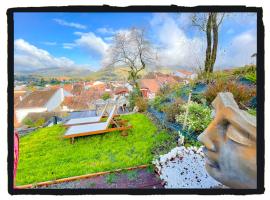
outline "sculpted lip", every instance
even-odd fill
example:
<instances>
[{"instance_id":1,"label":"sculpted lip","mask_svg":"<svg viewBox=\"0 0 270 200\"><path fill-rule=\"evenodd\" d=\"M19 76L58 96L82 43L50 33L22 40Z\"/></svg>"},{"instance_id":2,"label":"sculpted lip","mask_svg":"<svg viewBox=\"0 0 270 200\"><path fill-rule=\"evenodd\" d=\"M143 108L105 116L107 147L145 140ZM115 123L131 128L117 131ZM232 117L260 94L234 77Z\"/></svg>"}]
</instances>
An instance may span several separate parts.
<instances>
[{"instance_id":1,"label":"sculpted lip","mask_svg":"<svg viewBox=\"0 0 270 200\"><path fill-rule=\"evenodd\" d=\"M203 153L205 154L206 162L209 166L213 168L220 169L218 162L215 161L209 158L208 153L207 155L208 150L205 146L203 149Z\"/></svg>"}]
</instances>

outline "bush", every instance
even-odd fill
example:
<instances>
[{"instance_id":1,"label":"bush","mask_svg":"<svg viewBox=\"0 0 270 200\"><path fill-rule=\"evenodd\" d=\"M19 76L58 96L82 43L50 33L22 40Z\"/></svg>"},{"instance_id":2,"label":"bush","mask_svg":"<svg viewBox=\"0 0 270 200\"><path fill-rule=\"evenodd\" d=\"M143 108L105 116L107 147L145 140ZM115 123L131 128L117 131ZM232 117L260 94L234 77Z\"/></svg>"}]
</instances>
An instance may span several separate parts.
<instances>
[{"instance_id":1,"label":"bush","mask_svg":"<svg viewBox=\"0 0 270 200\"><path fill-rule=\"evenodd\" d=\"M35 127L35 125L33 121L34 120L32 120L29 118L25 118L22 122L23 125L27 125L29 127Z\"/></svg>"},{"instance_id":2,"label":"bush","mask_svg":"<svg viewBox=\"0 0 270 200\"><path fill-rule=\"evenodd\" d=\"M141 97L137 97L135 101L136 101L135 104L138 108L138 111L141 112L145 112L147 109L148 104L146 99L145 99Z\"/></svg>"},{"instance_id":3,"label":"bush","mask_svg":"<svg viewBox=\"0 0 270 200\"><path fill-rule=\"evenodd\" d=\"M186 123L186 127L190 130L199 133L206 129L209 124L212 120L211 115L211 110L209 107L205 106L202 105L195 102L190 102L189 107L188 104L184 104L181 109L181 113L180 114L176 116L176 121L182 124L183 125L184 124L186 109L188 105L188 110L189 110Z\"/></svg>"},{"instance_id":4,"label":"bush","mask_svg":"<svg viewBox=\"0 0 270 200\"><path fill-rule=\"evenodd\" d=\"M171 122L175 122L176 120L176 115L180 114L180 110L181 104L182 106L185 102L180 98L177 98L174 103L170 104L165 106L162 111L165 112L167 121Z\"/></svg>"},{"instance_id":5,"label":"bush","mask_svg":"<svg viewBox=\"0 0 270 200\"><path fill-rule=\"evenodd\" d=\"M110 93L106 92L104 94L103 92L102 99L105 101L111 97Z\"/></svg>"},{"instance_id":6,"label":"bush","mask_svg":"<svg viewBox=\"0 0 270 200\"><path fill-rule=\"evenodd\" d=\"M136 103L136 98L140 97L142 96L140 90L136 88L135 87L133 91L129 93L129 104L131 109L133 109L135 107Z\"/></svg>"},{"instance_id":7,"label":"bush","mask_svg":"<svg viewBox=\"0 0 270 200\"><path fill-rule=\"evenodd\" d=\"M219 92L231 92L233 95L235 100L239 105L244 104L246 104L252 97L256 96L256 88L249 87L235 82L236 81L231 81L227 82L223 81L216 81L218 82L209 85L207 90L204 94L205 97L208 103L211 103L216 97Z\"/></svg>"},{"instance_id":8,"label":"bush","mask_svg":"<svg viewBox=\"0 0 270 200\"><path fill-rule=\"evenodd\" d=\"M249 73L244 76L245 78L253 83L256 83L257 77L256 78L256 73Z\"/></svg>"},{"instance_id":9,"label":"bush","mask_svg":"<svg viewBox=\"0 0 270 200\"><path fill-rule=\"evenodd\" d=\"M155 109L159 111L159 112L163 110L164 105L163 105L167 100L165 96L156 96L152 102L151 101L151 106Z\"/></svg>"},{"instance_id":10,"label":"bush","mask_svg":"<svg viewBox=\"0 0 270 200\"><path fill-rule=\"evenodd\" d=\"M252 73L256 73L256 66L254 65L245 65L247 66L237 68L233 70L233 75L241 76L245 76L247 74Z\"/></svg>"},{"instance_id":11,"label":"bush","mask_svg":"<svg viewBox=\"0 0 270 200\"><path fill-rule=\"evenodd\" d=\"M35 124L35 127L39 127L43 125L45 123L45 119L43 118L39 118L36 122L35 120L34 126Z\"/></svg>"}]
</instances>

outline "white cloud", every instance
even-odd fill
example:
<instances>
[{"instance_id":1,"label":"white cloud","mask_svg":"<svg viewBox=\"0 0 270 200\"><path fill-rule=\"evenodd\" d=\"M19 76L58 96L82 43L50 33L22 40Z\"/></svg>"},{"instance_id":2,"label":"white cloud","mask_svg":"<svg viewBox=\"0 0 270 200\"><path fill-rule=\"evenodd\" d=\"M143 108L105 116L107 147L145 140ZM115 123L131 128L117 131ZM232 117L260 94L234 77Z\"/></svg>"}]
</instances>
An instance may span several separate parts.
<instances>
[{"instance_id":1,"label":"white cloud","mask_svg":"<svg viewBox=\"0 0 270 200\"><path fill-rule=\"evenodd\" d=\"M63 43L63 48L66 49L72 49L77 46L75 45L77 44L71 43Z\"/></svg>"},{"instance_id":2,"label":"white cloud","mask_svg":"<svg viewBox=\"0 0 270 200\"><path fill-rule=\"evenodd\" d=\"M103 27L102 28L98 28L97 31L98 33L112 35L116 33L116 31L111 28L107 28Z\"/></svg>"},{"instance_id":3,"label":"white cloud","mask_svg":"<svg viewBox=\"0 0 270 200\"><path fill-rule=\"evenodd\" d=\"M41 43L48 46L54 46L58 44L55 42L50 42L46 41Z\"/></svg>"},{"instance_id":4,"label":"white cloud","mask_svg":"<svg viewBox=\"0 0 270 200\"><path fill-rule=\"evenodd\" d=\"M235 36L231 41L230 45L226 47L226 52L224 56L220 56L218 57L216 65L225 68L239 66L241 66L255 62L255 58L251 58L251 55L257 52L257 38L256 31L254 30L250 30Z\"/></svg>"},{"instance_id":5,"label":"white cloud","mask_svg":"<svg viewBox=\"0 0 270 200\"><path fill-rule=\"evenodd\" d=\"M87 26L77 23L72 22L68 22L64 20L60 19L52 19L59 24L59 25L71 27L79 29L87 29Z\"/></svg>"},{"instance_id":6,"label":"white cloud","mask_svg":"<svg viewBox=\"0 0 270 200\"><path fill-rule=\"evenodd\" d=\"M87 67L82 65L77 65L74 61L68 58L64 57L55 57L48 52L42 49L40 49L33 45L22 39L16 39L14 42L14 58L15 70L31 70L44 68L51 67Z\"/></svg>"},{"instance_id":7,"label":"white cloud","mask_svg":"<svg viewBox=\"0 0 270 200\"><path fill-rule=\"evenodd\" d=\"M171 16L167 14L155 14L153 18L150 22L151 27L156 35L156 39L158 42L159 50L159 54L160 64L166 67L180 67L196 68L202 64L204 51L203 45L204 46L202 39L197 37L189 38L181 28L181 22L178 17L176 19Z\"/></svg>"},{"instance_id":8,"label":"white cloud","mask_svg":"<svg viewBox=\"0 0 270 200\"><path fill-rule=\"evenodd\" d=\"M80 38L75 40L73 44L73 48L75 46L83 48L87 50L94 56L104 56L109 46L109 44L105 42L102 38L96 35L92 32L84 33L79 32L75 32L75 34L80 36Z\"/></svg>"}]
</instances>

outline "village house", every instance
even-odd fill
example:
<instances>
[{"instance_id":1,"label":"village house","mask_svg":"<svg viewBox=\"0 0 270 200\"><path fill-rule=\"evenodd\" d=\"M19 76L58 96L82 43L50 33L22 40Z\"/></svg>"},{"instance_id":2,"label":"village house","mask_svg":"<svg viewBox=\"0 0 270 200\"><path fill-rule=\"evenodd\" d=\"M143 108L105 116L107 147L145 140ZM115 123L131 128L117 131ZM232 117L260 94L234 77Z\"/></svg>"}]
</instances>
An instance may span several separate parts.
<instances>
[{"instance_id":1,"label":"village house","mask_svg":"<svg viewBox=\"0 0 270 200\"><path fill-rule=\"evenodd\" d=\"M141 79L139 84L140 86L140 91L141 91L144 98L152 99L155 98L156 93L159 91L160 87L160 86L159 82L155 79Z\"/></svg>"},{"instance_id":2,"label":"village house","mask_svg":"<svg viewBox=\"0 0 270 200\"><path fill-rule=\"evenodd\" d=\"M197 74L196 73L181 69L178 69L175 73L174 71L174 75L179 77L186 80L184 81L187 83L191 80L195 79L197 76Z\"/></svg>"},{"instance_id":3,"label":"village house","mask_svg":"<svg viewBox=\"0 0 270 200\"><path fill-rule=\"evenodd\" d=\"M29 114L27 113L40 112L47 112L57 110L63 101L66 96L71 96L71 94L63 89L64 88L61 88L57 89L40 90L32 92L24 97L25 98L21 98L20 102L15 105L15 110L17 119L19 123Z\"/></svg>"}]
</instances>

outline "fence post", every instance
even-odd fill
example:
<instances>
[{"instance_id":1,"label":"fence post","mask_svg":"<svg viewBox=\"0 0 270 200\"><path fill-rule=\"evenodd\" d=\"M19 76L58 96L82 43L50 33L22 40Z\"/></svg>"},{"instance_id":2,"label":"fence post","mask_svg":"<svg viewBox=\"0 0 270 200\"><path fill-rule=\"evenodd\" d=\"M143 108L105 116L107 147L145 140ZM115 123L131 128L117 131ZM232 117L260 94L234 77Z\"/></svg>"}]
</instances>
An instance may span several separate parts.
<instances>
[{"instance_id":1,"label":"fence post","mask_svg":"<svg viewBox=\"0 0 270 200\"><path fill-rule=\"evenodd\" d=\"M188 114L189 110L189 103L190 105L192 91L190 91L188 99L187 108L186 109L185 116L184 120L183 129L185 129L187 121Z\"/></svg>"}]
</instances>

